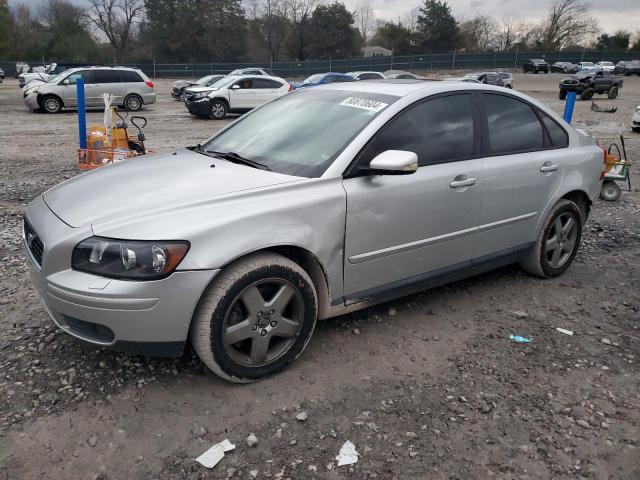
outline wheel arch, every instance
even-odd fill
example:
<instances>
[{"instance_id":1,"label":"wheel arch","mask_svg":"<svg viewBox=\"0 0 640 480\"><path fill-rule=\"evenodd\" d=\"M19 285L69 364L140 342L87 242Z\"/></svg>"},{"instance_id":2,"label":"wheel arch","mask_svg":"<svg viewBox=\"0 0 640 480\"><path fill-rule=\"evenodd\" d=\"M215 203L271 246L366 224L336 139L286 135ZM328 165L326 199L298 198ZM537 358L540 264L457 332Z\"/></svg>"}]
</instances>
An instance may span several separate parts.
<instances>
[{"instance_id":1,"label":"wheel arch","mask_svg":"<svg viewBox=\"0 0 640 480\"><path fill-rule=\"evenodd\" d=\"M42 100L45 98L49 96L54 97L60 102L61 106L61 108L65 108L65 105L63 100L59 95L52 93L46 93L44 94L38 93L37 100L38 105L42 108Z\"/></svg>"},{"instance_id":2,"label":"wheel arch","mask_svg":"<svg viewBox=\"0 0 640 480\"><path fill-rule=\"evenodd\" d=\"M565 199L570 200L577 204L581 211L583 219L583 225L588 218L592 204L592 202L589 197L587 193L582 190L572 190L564 195L558 200Z\"/></svg>"},{"instance_id":3,"label":"wheel arch","mask_svg":"<svg viewBox=\"0 0 640 480\"><path fill-rule=\"evenodd\" d=\"M212 98L211 97L211 102L220 101L226 105L227 110L230 110L230 105L229 100L222 96L216 96Z\"/></svg>"}]
</instances>

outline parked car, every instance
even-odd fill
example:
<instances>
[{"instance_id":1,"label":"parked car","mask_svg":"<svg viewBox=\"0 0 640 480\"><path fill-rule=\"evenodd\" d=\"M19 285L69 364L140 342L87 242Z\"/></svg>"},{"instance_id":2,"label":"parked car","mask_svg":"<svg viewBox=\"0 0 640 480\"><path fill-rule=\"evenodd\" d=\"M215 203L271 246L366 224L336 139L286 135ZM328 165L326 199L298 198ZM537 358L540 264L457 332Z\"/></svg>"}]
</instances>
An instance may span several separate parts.
<instances>
[{"instance_id":1,"label":"parked car","mask_svg":"<svg viewBox=\"0 0 640 480\"><path fill-rule=\"evenodd\" d=\"M356 80L351 75L335 72L328 72L326 73L315 74L310 76L301 82L294 82L291 84L294 89L307 88L330 83L343 82L352 82Z\"/></svg>"},{"instance_id":2,"label":"parked car","mask_svg":"<svg viewBox=\"0 0 640 480\"><path fill-rule=\"evenodd\" d=\"M608 71L598 70L592 70L588 71L582 71L568 78L563 79L560 85L559 98L563 101L566 97L568 92L576 92L582 100L588 100L592 98L594 94L602 94L607 93L608 99L615 99L623 85L623 80L617 77L611 75Z\"/></svg>"},{"instance_id":3,"label":"parked car","mask_svg":"<svg viewBox=\"0 0 640 480\"><path fill-rule=\"evenodd\" d=\"M236 75L234 76L243 75L256 75L275 76L272 70L268 68L260 67L249 67L243 68L232 70L228 75Z\"/></svg>"},{"instance_id":4,"label":"parked car","mask_svg":"<svg viewBox=\"0 0 640 480\"><path fill-rule=\"evenodd\" d=\"M580 70L581 71L595 71L599 70L598 66L592 62L579 62Z\"/></svg>"},{"instance_id":5,"label":"parked car","mask_svg":"<svg viewBox=\"0 0 640 480\"><path fill-rule=\"evenodd\" d=\"M595 66L599 69L607 71L611 73L613 73L615 69L615 65L611 62L607 61L600 61L595 64Z\"/></svg>"},{"instance_id":6,"label":"parked car","mask_svg":"<svg viewBox=\"0 0 640 480\"><path fill-rule=\"evenodd\" d=\"M227 76L215 83L209 87L190 88L185 91L185 104L190 114L215 119L223 119L230 113L244 113L282 95L293 90L287 81L279 77L265 76L241 75L243 76Z\"/></svg>"},{"instance_id":7,"label":"parked car","mask_svg":"<svg viewBox=\"0 0 640 480\"><path fill-rule=\"evenodd\" d=\"M374 71L358 71L354 72L350 72L346 74L351 76L356 80L377 80L386 78L383 73Z\"/></svg>"},{"instance_id":8,"label":"parked car","mask_svg":"<svg viewBox=\"0 0 640 480\"><path fill-rule=\"evenodd\" d=\"M513 87L513 77L511 73L507 72L497 72L498 75L502 81L504 87L512 89Z\"/></svg>"},{"instance_id":9,"label":"parked car","mask_svg":"<svg viewBox=\"0 0 640 480\"><path fill-rule=\"evenodd\" d=\"M255 382L283 369L300 355L311 338L317 319L328 318L518 261L527 272L540 277L557 277L569 268L580 245L582 228L601 186L605 154L593 139L578 131L545 105L520 93L492 86L443 82L413 83L351 82L300 90L280 97L227 126L196 147L125 161L73 178L34 198L24 213L24 242L33 282L54 322L65 332L93 344L146 355L180 355L189 337L203 363L220 376L236 382Z\"/></svg>"},{"instance_id":10,"label":"parked car","mask_svg":"<svg viewBox=\"0 0 640 480\"><path fill-rule=\"evenodd\" d=\"M425 80L425 78L410 72L399 70L389 70L384 72L385 78L390 79L399 79L420 80Z\"/></svg>"},{"instance_id":11,"label":"parked car","mask_svg":"<svg viewBox=\"0 0 640 480\"><path fill-rule=\"evenodd\" d=\"M531 59L523 65L523 73L528 73L530 72L536 74L540 72L544 72L545 74L549 74L549 64L543 59Z\"/></svg>"},{"instance_id":12,"label":"parked car","mask_svg":"<svg viewBox=\"0 0 640 480\"><path fill-rule=\"evenodd\" d=\"M640 60L633 60L625 63L623 71L621 73L627 76L634 74L636 74L640 76Z\"/></svg>"},{"instance_id":13,"label":"parked car","mask_svg":"<svg viewBox=\"0 0 640 480\"><path fill-rule=\"evenodd\" d=\"M183 96L185 89L195 86L199 86L206 87L210 86L219 80L225 77L225 75L215 74L202 77L197 80L179 80L174 82L172 88L171 95L174 99L179 100L184 100Z\"/></svg>"},{"instance_id":14,"label":"parked car","mask_svg":"<svg viewBox=\"0 0 640 480\"><path fill-rule=\"evenodd\" d=\"M564 73L571 74L576 73L580 70L580 66L569 62L556 62L550 66L550 71L553 73Z\"/></svg>"},{"instance_id":15,"label":"parked car","mask_svg":"<svg viewBox=\"0 0 640 480\"><path fill-rule=\"evenodd\" d=\"M0 68L0 83L2 83L5 77L4 69Z\"/></svg>"},{"instance_id":16,"label":"parked car","mask_svg":"<svg viewBox=\"0 0 640 480\"><path fill-rule=\"evenodd\" d=\"M470 78L475 78L481 83L491 85L500 86L504 86L504 83L498 73L494 72L478 72L474 73L465 75Z\"/></svg>"},{"instance_id":17,"label":"parked car","mask_svg":"<svg viewBox=\"0 0 640 480\"><path fill-rule=\"evenodd\" d=\"M55 76L63 72L72 68L84 67L88 69L88 66L81 64L71 64L67 63L61 64L54 63L43 67L33 67L30 72L20 74L18 77L19 87L23 89L33 86L39 83L45 83Z\"/></svg>"},{"instance_id":18,"label":"parked car","mask_svg":"<svg viewBox=\"0 0 640 480\"><path fill-rule=\"evenodd\" d=\"M18 78L20 74L29 72L30 67L27 63L23 62L16 62L15 67L15 73L14 78Z\"/></svg>"},{"instance_id":19,"label":"parked car","mask_svg":"<svg viewBox=\"0 0 640 480\"><path fill-rule=\"evenodd\" d=\"M632 130L640 133L640 105L638 105L635 109L635 110L632 117Z\"/></svg>"},{"instance_id":20,"label":"parked car","mask_svg":"<svg viewBox=\"0 0 640 480\"><path fill-rule=\"evenodd\" d=\"M130 111L138 111L145 105L153 104L157 100L153 82L139 69L125 67L82 67L68 70L52 78L48 82L39 84L24 90L24 102L32 111L42 111L46 113L58 113L64 108L77 106L76 84L78 79L82 78L85 84L85 101L87 107L95 107L104 105L101 95L106 92L115 96L113 106L122 107Z\"/></svg>"}]
</instances>

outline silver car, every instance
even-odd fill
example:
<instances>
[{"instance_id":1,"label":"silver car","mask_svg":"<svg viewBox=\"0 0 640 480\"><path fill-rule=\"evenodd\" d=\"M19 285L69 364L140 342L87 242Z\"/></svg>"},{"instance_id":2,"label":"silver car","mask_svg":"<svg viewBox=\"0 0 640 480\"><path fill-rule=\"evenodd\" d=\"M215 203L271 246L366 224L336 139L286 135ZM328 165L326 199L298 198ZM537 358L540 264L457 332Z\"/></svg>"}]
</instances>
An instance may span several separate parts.
<instances>
[{"instance_id":1,"label":"silver car","mask_svg":"<svg viewBox=\"0 0 640 480\"><path fill-rule=\"evenodd\" d=\"M380 82L339 83L289 93L243 116L198 146L116 164L77 176L40 195L27 207L24 217L24 240L34 281L54 322L67 333L96 345L148 355L180 355L188 337L205 364L221 377L238 382L256 381L278 372L300 355L310 339L317 321L518 261L526 271L543 278L559 276L570 266L580 243L582 228L601 186L605 154L593 139L579 132L538 101L504 88L458 82Z\"/></svg>"},{"instance_id":2,"label":"silver car","mask_svg":"<svg viewBox=\"0 0 640 480\"><path fill-rule=\"evenodd\" d=\"M156 100L154 85L148 77L139 69L122 67L81 67L67 70L46 81L38 82L34 80L27 85L24 91L24 102L31 110L49 113L57 113L64 108L77 106L77 80L83 78L85 85L85 102L87 107L103 106L102 93L109 93L115 96L113 105L125 108L130 111L138 111L145 105L153 104Z\"/></svg>"}]
</instances>

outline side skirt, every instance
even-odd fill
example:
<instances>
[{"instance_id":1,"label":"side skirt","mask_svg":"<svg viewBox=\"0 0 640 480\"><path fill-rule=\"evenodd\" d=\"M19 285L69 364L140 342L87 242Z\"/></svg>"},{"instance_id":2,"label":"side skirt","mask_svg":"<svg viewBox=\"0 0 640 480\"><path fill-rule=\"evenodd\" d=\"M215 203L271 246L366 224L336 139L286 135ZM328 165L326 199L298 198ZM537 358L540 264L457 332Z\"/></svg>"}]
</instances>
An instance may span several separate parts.
<instances>
[{"instance_id":1,"label":"side skirt","mask_svg":"<svg viewBox=\"0 0 640 480\"><path fill-rule=\"evenodd\" d=\"M446 267L381 286L347 295L332 302L332 307L344 306L346 307L354 307L358 304L362 304L361 308L377 304L453 282L520 261L533 246L534 242L531 242L465 262ZM349 312L355 309L351 308Z\"/></svg>"}]
</instances>

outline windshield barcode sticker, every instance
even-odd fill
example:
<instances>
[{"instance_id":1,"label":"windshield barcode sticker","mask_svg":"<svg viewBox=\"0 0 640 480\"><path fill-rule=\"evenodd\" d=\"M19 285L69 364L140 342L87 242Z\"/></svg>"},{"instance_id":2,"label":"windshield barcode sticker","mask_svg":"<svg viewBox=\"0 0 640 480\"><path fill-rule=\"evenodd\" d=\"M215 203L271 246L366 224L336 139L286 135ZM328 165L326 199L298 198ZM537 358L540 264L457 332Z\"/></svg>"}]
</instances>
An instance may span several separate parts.
<instances>
[{"instance_id":1,"label":"windshield barcode sticker","mask_svg":"<svg viewBox=\"0 0 640 480\"><path fill-rule=\"evenodd\" d=\"M340 105L363 109L369 111L378 112L385 108L389 104L385 103L360 97L349 97L340 103Z\"/></svg>"}]
</instances>

